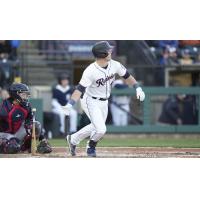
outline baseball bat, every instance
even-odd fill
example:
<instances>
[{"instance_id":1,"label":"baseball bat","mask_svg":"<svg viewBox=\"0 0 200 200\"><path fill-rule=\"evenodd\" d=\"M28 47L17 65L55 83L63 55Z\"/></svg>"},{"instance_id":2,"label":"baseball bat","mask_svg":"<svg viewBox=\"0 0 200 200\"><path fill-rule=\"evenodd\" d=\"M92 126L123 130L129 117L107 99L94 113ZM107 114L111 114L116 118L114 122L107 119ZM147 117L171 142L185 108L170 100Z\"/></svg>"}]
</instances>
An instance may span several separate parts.
<instances>
[{"instance_id":1,"label":"baseball bat","mask_svg":"<svg viewBox=\"0 0 200 200\"><path fill-rule=\"evenodd\" d=\"M32 132L31 147L31 154L34 155L36 154L36 139L35 126L35 122L36 108L34 108L32 109L33 115L33 121Z\"/></svg>"},{"instance_id":2,"label":"baseball bat","mask_svg":"<svg viewBox=\"0 0 200 200\"><path fill-rule=\"evenodd\" d=\"M118 107L118 108L126 113L133 119L134 119L134 121L138 124L142 124L143 122L143 121L130 112L129 112L118 104L116 102L112 101L110 102L112 103Z\"/></svg>"},{"instance_id":3,"label":"baseball bat","mask_svg":"<svg viewBox=\"0 0 200 200\"><path fill-rule=\"evenodd\" d=\"M68 135L69 134L69 130L70 122L69 116L65 116L65 134Z\"/></svg>"}]
</instances>

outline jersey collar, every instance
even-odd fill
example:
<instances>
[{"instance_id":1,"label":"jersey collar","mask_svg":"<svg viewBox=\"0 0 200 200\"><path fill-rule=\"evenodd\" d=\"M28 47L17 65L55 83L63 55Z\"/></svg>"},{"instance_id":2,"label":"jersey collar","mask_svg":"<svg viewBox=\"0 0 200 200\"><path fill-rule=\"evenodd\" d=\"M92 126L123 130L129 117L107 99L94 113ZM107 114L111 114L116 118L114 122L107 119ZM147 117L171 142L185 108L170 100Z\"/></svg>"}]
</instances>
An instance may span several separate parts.
<instances>
[{"instance_id":1,"label":"jersey collar","mask_svg":"<svg viewBox=\"0 0 200 200\"><path fill-rule=\"evenodd\" d=\"M100 69L100 70L104 70L105 71L109 69L110 67L110 62L109 60L108 64L107 68L106 68L99 66L97 62L95 61L94 63L96 67Z\"/></svg>"}]
</instances>

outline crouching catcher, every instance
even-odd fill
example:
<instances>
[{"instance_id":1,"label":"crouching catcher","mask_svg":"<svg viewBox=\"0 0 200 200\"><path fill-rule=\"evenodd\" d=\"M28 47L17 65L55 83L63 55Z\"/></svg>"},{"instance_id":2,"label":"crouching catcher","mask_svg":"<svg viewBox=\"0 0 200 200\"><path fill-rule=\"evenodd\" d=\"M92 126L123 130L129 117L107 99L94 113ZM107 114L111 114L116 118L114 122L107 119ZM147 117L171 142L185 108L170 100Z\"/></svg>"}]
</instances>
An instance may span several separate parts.
<instances>
[{"instance_id":1,"label":"crouching catcher","mask_svg":"<svg viewBox=\"0 0 200 200\"><path fill-rule=\"evenodd\" d=\"M30 154L31 150L31 144L33 120L33 115L31 105L29 101L30 93L28 86L24 84L20 83L13 83L9 89L9 93L10 97L2 102L0 106L0 153L11 154L28 151ZM47 140L44 136L40 122L36 121L35 123L36 137L39 141L39 145L37 147L37 153L51 153L52 149Z\"/></svg>"}]
</instances>

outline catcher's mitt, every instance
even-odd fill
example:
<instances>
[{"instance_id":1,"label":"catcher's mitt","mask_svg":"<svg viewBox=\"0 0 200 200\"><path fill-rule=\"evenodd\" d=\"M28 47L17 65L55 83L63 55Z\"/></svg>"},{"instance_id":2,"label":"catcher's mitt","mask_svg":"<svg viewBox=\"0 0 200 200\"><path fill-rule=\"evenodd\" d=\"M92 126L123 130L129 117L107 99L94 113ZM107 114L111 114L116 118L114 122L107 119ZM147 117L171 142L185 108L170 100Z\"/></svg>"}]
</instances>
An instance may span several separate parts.
<instances>
[{"instance_id":1,"label":"catcher's mitt","mask_svg":"<svg viewBox=\"0 0 200 200\"><path fill-rule=\"evenodd\" d=\"M44 141L41 141L37 147L37 152L43 154L47 153L51 153L52 151L52 149L50 145L47 140L42 140Z\"/></svg>"}]
</instances>

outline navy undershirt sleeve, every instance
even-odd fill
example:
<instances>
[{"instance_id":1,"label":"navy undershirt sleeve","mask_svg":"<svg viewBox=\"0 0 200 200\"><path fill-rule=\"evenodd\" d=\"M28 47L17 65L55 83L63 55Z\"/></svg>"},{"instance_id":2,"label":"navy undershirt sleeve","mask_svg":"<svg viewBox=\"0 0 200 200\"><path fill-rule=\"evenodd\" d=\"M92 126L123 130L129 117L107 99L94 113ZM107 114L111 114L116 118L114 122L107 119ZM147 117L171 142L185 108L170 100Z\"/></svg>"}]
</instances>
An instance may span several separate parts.
<instances>
[{"instance_id":1,"label":"navy undershirt sleeve","mask_svg":"<svg viewBox=\"0 0 200 200\"><path fill-rule=\"evenodd\" d=\"M125 74L123 77L125 79L129 78L130 76L130 74L127 70Z\"/></svg>"},{"instance_id":2,"label":"navy undershirt sleeve","mask_svg":"<svg viewBox=\"0 0 200 200\"><path fill-rule=\"evenodd\" d=\"M76 88L78 90L82 93L84 93L86 88L87 87L85 87L80 84L78 84Z\"/></svg>"}]
</instances>

